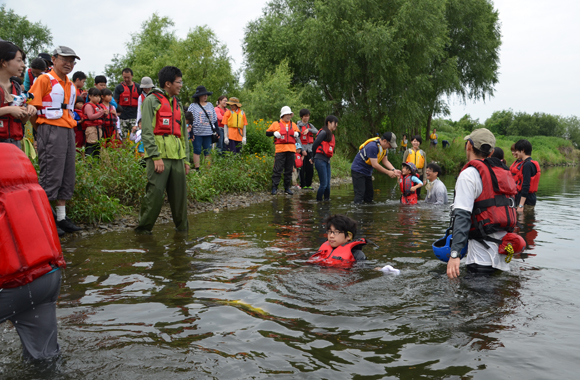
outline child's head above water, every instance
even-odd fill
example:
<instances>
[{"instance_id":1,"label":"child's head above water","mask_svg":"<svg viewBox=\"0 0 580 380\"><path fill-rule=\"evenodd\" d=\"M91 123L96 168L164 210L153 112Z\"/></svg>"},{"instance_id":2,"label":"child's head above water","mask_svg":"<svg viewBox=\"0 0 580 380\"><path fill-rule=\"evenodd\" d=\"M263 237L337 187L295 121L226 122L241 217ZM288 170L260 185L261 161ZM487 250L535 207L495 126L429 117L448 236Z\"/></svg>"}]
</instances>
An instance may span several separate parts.
<instances>
[{"instance_id":1,"label":"child's head above water","mask_svg":"<svg viewBox=\"0 0 580 380\"><path fill-rule=\"evenodd\" d=\"M417 171L417 170L416 166L412 163L403 163L402 165L402 169L401 171L403 175L407 175L410 174L415 175Z\"/></svg>"},{"instance_id":2,"label":"child's head above water","mask_svg":"<svg viewBox=\"0 0 580 380\"><path fill-rule=\"evenodd\" d=\"M344 215L337 214L327 217L324 222L326 226L328 242L332 248L335 248L351 241L357 233L357 226L356 221Z\"/></svg>"}]
</instances>

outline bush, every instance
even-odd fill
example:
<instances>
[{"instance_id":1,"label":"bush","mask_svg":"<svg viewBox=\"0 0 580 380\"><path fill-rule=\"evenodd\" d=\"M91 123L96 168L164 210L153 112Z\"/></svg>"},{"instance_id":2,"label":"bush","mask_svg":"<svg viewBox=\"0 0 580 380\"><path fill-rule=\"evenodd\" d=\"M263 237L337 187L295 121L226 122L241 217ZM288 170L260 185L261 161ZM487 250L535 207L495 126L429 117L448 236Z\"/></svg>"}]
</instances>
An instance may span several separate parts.
<instances>
[{"instance_id":1,"label":"bush","mask_svg":"<svg viewBox=\"0 0 580 380\"><path fill-rule=\"evenodd\" d=\"M265 132L272 123L272 121L265 121L262 119L249 121L246 130L247 143L243 150L252 154L257 154L261 155L266 154L270 155L274 154L274 146L272 137L266 136Z\"/></svg>"}]
</instances>

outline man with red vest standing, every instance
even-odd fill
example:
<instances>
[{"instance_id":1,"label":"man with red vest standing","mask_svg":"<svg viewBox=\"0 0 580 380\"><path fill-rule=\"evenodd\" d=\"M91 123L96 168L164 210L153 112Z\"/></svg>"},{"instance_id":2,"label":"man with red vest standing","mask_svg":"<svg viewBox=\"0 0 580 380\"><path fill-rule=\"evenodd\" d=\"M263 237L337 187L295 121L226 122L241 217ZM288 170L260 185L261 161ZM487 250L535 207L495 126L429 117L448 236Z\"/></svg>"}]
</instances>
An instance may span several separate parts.
<instances>
[{"instance_id":1,"label":"man with red vest standing","mask_svg":"<svg viewBox=\"0 0 580 380\"><path fill-rule=\"evenodd\" d=\"M121 125L121 129L123 133L124 137L128 137L132 129L136 124L139 97L142 92L138 84L133 82L133 71L129 67L122 70L123 83L116 86L113 96L117 104L123 108L123 111L119 117Z\"/></svg>"},{"instance_id":2,"label":"man with red vest standing","mask_svg":"<svg viewBox=\"0 0 580 380\"><path fill-rule=\"evenodd\" d=\"M460 257L459 253L468 243L467 260L467 272L482 274L492 274L498 270L509 271L509 265L504 256L499 254L499 248L506 233L513 231L517 221L517 215L515 205L516 186L509 171L499 159L491 156L495 147L495 138L492 132L485 128L479 128L464 138L466 140L465 149L468 162L463 169L458 177L455 189L456 194L452 213L453 217L453 236L447 270L448 278L454 278L459 276Z\"/></svg>"},{"instance_id":3,"label":"man with red vest standing","mask_svg":"<svg viewBox=\"0 0 580 380\"><path fill-rule=\"evenodd\" d=\"M275 145L275 159L272 178L272 195L276 195L278 186L284 171L284 181L285 193L289 195L294 195L291 190L292 182L292 174L294 166L296 147L296 142L298 141L300 132L296 124L291 121L294 114L289 106L285 106L281 108L280 122L273 122L266 132L266 136L273 136Z\"/></svg>"},{"instance_id":4,"label":"man with red vest standing","mask_svg":"<svg viewBox=\"0 0 580 380\"><path fill-rule=\"evenodd\" d=\"M49 202L45 192L39 185L35 169L26 155L19 149L11 144L0 144L0 161L4 167L0 171L0 264L0 323L9 320L14 325L23 345L23 354L25 359L47 359L58 355L56 307L56 301L59 295L61 279L61 269L66 266Z\"/></svg>"},{"instance_id":5,"label":"man with red vest standing","mask_svg":"<svg viewBox=\"0 0 580 380\"><path fill-rule=\"evenodd\" d=\"M515 165L515 172L514 179L516 183L518 193L516 197L516 203L518 212L523 212L524 205L534 207L536 203L536 193L538 189L541 173L539 163L531 159L532 145L528 140L522 139L514 144L517 161Z\"/></svg>"},{"instance_id":6,"label":"man with red vest standing","mask_svg":"<svg viewBox=\"0 0 580 380\"><path fill-rule=\"evenodd\" d=\"M141 203L139 223L135 231L143 233L151 233L164 201L166 190L174 223L178 231L188 231L187 206L187 195L186 176L189 172L189 147L185 117L185 111L177 98L183 85L181 72L177 67L166 66L159 71L158 78L163 90L154 88L142 103L142 140L145 151L146 169L148 182L146 188L146 193Z\"/></svg>"},{"instance_id":7,"label":"man with red vest standing","mask_svg":"<svg viewBox=\"0 0 580 380\"><path fill-rule=\"evenodd\" d=\"M77 125L73 115L76 96L76 89L73 83L67 76L73 69L76 64L75 59L80 59L71 48L64 46L58 46L53 52L52 61L54 65L51 71L38 77L29 91L34 97L30 104L36 107L38 116L36 122L38 126L36 139L38 144L38 157L40 169L39 176L39 183L45 191L50 201L56 201L56 225L65 232L74 232L80 230L66 215L66 201L72 198L75 185L75 160L76 150L74 129Z\"/></svg>"}]
</instances>

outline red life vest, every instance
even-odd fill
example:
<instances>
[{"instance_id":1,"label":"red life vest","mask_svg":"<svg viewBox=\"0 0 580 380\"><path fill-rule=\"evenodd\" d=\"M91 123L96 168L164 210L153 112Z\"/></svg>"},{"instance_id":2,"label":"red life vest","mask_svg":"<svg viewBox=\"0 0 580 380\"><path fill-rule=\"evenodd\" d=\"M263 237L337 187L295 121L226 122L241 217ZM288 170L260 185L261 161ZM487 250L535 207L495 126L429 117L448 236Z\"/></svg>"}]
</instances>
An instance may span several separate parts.
<instances>
[{"instance_id":1,"label":"red life vest","mask_svg":"<svg viewBox=\"0 0 580 380\"><path fill-rule=\"evenodd\" d=\"M30 87L28 88L31 88L36 78L33 74L31 69L30 67L27 71L28 79L29 79Z\"/></svg>"},{"instance_id":2,"label":"red life vest","mask_svg":"<svg viewBox=\"0 0 580 380\"><path fill-rule=\"evenodd\" d=\"M56 268L66 266L56 228L50 204L44 190L40 187L35 169L28 158L22 151L12 144L0 144L0 160L3 164L3 168L0 172L0 288L12 288L27 284Z\"/></svg>"},{"instance_id":3,"label":"red life vest","mask_svg":"<svg viewBox=\"0 0 580 380\"><path fill-rule=\"evenodd\" d=\"M303 134L304 130L308 130L309 124L305 126L302 126L301 128L300 139L301 144L311 144L314 142L313 133L311 132L306 133L308 134Z\"/></svg>"},{"instance_id":4,"label":"red life vest","mask_svg":"<svg viewBox=\"0 0 580 380\"><path fill-rule=\"evenodd\" d=\"M295 154L295 164L296 168L300 168L303 167L303 161L302 154L297 152Z\"/></svg>"},{"instance_id":5,"label":"red life vest","mask_svg":"<svg viewBox=\"0 0 580 380\"><path fill-rule=\"evenodd\" d=\"M23 136L23 126L21 120L14 118L11 114L7 114L0 117L0 139L7 139L22 140ZM12 86L11 95L21 95L21 90L20 86L16 83L12 82ZM0 108L9 106L10 105L3 102L0 104Z\"/></svg>"},{"instance_id":6,"label":"red life vest","mask_svg":"<svg viewBox=\"0 0 580 380\"><path fill-rule=\"evenodd\" d=\"M399 180L400 188L402 194L400 200L402 204L406 204L411 205L417 204L418 200L417 195L415 191L411 191L411 189L414 185L412 179L412 175L410 174L405 176Z\"/></svg>"},{"instance_id":7,"label":"red life vest","mask_svg":"<svg viewBox=\"0 0 580 380\"><path fill-rule=\"evenodd\" d=\"M86 119L83 124L83 128L85 129L90 126L102 126L103 122L103 118L98 118L94 120L92 120ZM97 105L91 102L89 102L85 104L83 108L83 113L88 116L88 113L84 111L84 110L87 106L92 107L92 108L95 114L104 110L104 107L101 107L101 103Z\"/></svg>"},{"instance_id":8,"label":"red life vest","mask_svg":"<svg viewBox=\"0 0 580 380\"><path fill-rule=\"evenodd\" d=\"M145 92L144 93L143 91L139 97L141 100L141 105L145 99L147 95Z\"/></svg>"},{"instance_id":9,"label":"red life vest","mask_svg":"<svg viewBox=\"0 0 580 380\"><path fill-rule=\"evenodd\" d=\"M482 192L479 197L475 200L471 215L472 219L472 223L469 234L469 239L480 240L493 240L487 236L493 232L503 231L512 232L517 224L517 212L515 206L515 196L517 192L515 183L509 171L503 168L501 163L498 159L490 158L483 160L476 159L469 162L465 165L462 171L471 166L478 170L482 180Z\"/></svg>"},{"instance_id":10,"label":"red life vest","mask_svg":"<svg viewBox=\"0 0 580 380\"><path fill-rule=\"evenodd\" d=\"M347 268L352 267L356 261L352 253L352 249L358 246L366 245L366 239L357 239L333 249L327 241L319 248L318 252L311 256L307 261L308 264L316 264L324 266L329 266Z\"/></svg>"},{"instance_id":11,"label":"red life vest","mask_svg":"<svg viewBox=\"0 0 580 380\"><path fill-rule=\"evenodd\" d=\"M170 102L165 96L155 92L154 94L161 103L161 106L156 113L156 119L154 131L153 130L154 135L174 135L181 139L181 121L182 121L179 103L176 97L173 97L173 109Z\"/></svg>"},{"instance_id":12,"label":"red life vest","mask_svg":"<svg viewBox=\"0 0 580 380\"><path fill-rule=\"evenodd\" d=\"M323 154L330 158L331 157L332 157L334 153L335 143L335 138L333 134L330 142L325 141L325 140L318 146L316 151L315 153L319 154ZM318 132L317 137L318 135L322 129Z\"/></svg>"},{"instance_id":13,"label":"red life vest","mask_svg":"<svg viewBox=\"0 0 580 380\"><path fill-rule=\"evenodd\" d=\"M119 97L119 104L123 107L138 107L138 102L139 94L137 89L137 85L134 83L130 89L125 82L122 83L123 91Z\"/></svg>"},{"instance_id":14,"label":"red life vest","mask_svg":"<svg viewBox=\"0 0 580 380\"><path fill-rule=\"evenodd\" d=\"M77 114L80 118L82 120L86 119L86 117L83 110L81 109L76 109L73 111L77 113ZM84 129L83 124L84 126L84 120L83 122L77 121L77 126L76 130L81 131L81 133ZM84 108L84 105L83 106ZM83 135L84 137L84 134Z\"/></svg>"},{"instance_id":15,"label":"red life vest","mask_svg":"<svg viewBox=\"0 0 580 380\"><path fill-rule=\"evenodd\" d=\"M109 113L104 115L102 118L103 122L102 124L103 132L103 138L111 138L115 137L115 132L117 124L117 118L111 111L112 106L109 104ZM102 104L99 104L100 108L107 109L107 107Z\"/></svg>"},{"instance_id":16,"label":"red life vest","mask_svg":"<svg viewBox=\"0 0 580 380\"><path fill-rule=\"evenodd\" d=\"M517 193L521 192L523 185L523 169L525 162L530 162L534 164L537 171L536 175L532 176L530 180L529 193L535 193L537 192L541 174L540 166L538 162L534 160L530 157L523 161L516 162L511 166L514 167L514 172L510 166L510 171L512 171L517 188Z\"/></svg>"},{"instance_id":17,"label":"red life vest","mask_svg":"<svg viewBox=\"0 0 580 380\"><path fill-rule=\"evenodd\" d=\"M294 123L290 121L287 131L285 125L281 120L279 123L278 121L279 127L279 133L281 134L281 138L275 138L274 141L275 144L295 144L296 140L294 136L295 131L294 128L295 124Z\"/></svg>"}]
</instances>

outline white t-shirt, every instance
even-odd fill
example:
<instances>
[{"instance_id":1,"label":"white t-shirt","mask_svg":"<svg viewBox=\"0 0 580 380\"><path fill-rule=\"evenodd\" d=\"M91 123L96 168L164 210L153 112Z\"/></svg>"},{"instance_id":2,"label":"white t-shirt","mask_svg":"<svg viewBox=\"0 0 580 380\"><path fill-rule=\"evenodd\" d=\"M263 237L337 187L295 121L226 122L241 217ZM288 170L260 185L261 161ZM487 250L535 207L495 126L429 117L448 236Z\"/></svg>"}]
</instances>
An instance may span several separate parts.
<instances>
[{"instance_id":1,"label":"white t-shirt","mask_svg":"<svg viewBox=\"0 0 580 380\"><path fill-rule=\"evenodd\" d=\"M473 167L469 167L461 172L458 178L455 189L456 192L453 209L460 209L472 212L475 200L481 195L483 187L482 181L478 171ZM469 242L466 264L470 264L475 263L481 265L489 266L504 271L509 271L509 264L505 262L504 257L498 253L498 244L490 241L486 241L490 248L486 248L482 243L470 239ZM500 240L505 236L506 231L500 231L490 235L490 237Z\"/></svg>"}]
</instances>

